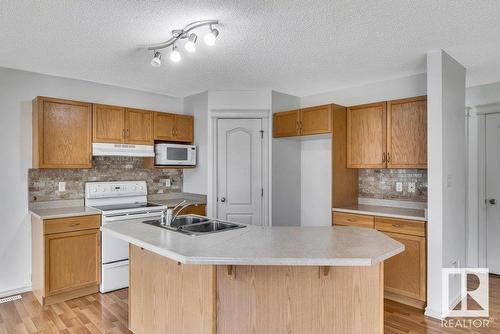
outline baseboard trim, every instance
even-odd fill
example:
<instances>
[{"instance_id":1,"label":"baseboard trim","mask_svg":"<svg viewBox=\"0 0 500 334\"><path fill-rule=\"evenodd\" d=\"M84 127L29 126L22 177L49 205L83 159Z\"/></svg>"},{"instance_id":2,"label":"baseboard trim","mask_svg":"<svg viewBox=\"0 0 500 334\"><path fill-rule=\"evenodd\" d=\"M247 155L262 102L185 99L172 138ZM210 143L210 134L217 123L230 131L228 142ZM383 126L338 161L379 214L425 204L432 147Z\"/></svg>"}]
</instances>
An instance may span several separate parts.
<instances>
[{"instance_id":1,"label":"baseboard trim","mask_svg":"<svg viewBox=\"0 0 500 334\"><path fill-rule=\"evenodd\" d=\"M437 311L428 307L426 307L424 314L425 316L439 320L442 320L442 316L441 311Z\"/></svg>"},{"instance_id":2,"label":"baseboard trim","mask_svg":"<svg viewBox=\"0 0 500 334\"><path fill-rule=\"evenodd\" d=\"M27 292L32 291L32 287L30 286L25 286L27 287L23 287L15 289L3 291L0 291L0 298L8 297L14 295Z\"/></svg>"}]
</instances>

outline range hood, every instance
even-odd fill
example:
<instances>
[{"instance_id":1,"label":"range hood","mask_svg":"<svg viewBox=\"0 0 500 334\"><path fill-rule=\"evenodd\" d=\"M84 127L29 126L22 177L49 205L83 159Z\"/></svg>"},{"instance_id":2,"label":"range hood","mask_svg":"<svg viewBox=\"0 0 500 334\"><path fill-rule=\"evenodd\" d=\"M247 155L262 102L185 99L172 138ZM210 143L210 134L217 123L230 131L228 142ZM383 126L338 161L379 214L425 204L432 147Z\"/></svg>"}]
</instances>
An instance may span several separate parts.
<instances>
[{"instance_id":1,"label":"range hood","mask_svg":"<svg viewBox=\"0 0 500 334\"><path fill-rule=\"evenodd\" d=\"M92 143L92 156L118 156L141 157L154 157L154 145L144 145L122 144L98 143Z\"/></svg>"}]
</instances>

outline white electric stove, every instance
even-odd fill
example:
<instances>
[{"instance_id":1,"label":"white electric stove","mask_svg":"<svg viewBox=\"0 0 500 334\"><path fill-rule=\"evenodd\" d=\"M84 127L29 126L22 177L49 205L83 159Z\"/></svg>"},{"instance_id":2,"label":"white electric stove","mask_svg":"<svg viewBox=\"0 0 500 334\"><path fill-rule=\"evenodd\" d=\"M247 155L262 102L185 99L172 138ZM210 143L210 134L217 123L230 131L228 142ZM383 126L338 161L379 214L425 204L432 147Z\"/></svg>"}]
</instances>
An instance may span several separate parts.
<instances>
[{"instance_id":1,"label":"white electric stove","mask_svg":"<svg viewBox=\"0 0 500 334\"><path fill-rule=\"evenodd\" d=\"M165 206L158 204L147 202L147 186L145 181L119 181L117 182L89 182L85 184L85 205L100 210L102 215L101 225L112 223L122 223L141 222L145 220L160 219ZM128 277L129 273L128 266L128 243L110 236L101 232L101 249L102 263L100 292L103 293L123 288L128 287Z\"/></svg>"}]
</instances>

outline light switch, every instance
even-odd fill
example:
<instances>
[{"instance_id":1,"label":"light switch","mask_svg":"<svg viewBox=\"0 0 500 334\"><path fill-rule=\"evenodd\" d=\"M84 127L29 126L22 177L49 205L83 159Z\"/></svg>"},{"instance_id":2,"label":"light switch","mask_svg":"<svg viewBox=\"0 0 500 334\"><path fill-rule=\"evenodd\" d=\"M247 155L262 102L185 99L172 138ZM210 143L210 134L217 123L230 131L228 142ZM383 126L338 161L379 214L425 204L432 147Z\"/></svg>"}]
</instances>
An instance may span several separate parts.
<instances>
[{"instance_id":1,"label":"light switch","mask_svg":"<svg viewBox=\"0 0 500 334\"><path fill-rule=\"evenodd\" d=\"M403 187L402 182L396 182L396 190L397 192L401 192L403 191Z\"/></svg>"},{"instance_id":2,"label":"light switch","mask_svg":"<svg viewBox=\"0 0 500 334\"><path fill-rule=\"evenodd\" d=\"M58 191L60 192L64 192L66 188L66 183L64 182L59 182L58 185Z\"/></svg>"},{"instance_id":3,"label":"light switch","mask_svg":"<svg viewBox=\"0 0 500 334\"><path fill-rule=\"evenodd\" d=\"M171 186L171 182L170 178L166 178L168 179L165 179L165 185L166 187L170 187Z\"/></svg>"}]
</instances>

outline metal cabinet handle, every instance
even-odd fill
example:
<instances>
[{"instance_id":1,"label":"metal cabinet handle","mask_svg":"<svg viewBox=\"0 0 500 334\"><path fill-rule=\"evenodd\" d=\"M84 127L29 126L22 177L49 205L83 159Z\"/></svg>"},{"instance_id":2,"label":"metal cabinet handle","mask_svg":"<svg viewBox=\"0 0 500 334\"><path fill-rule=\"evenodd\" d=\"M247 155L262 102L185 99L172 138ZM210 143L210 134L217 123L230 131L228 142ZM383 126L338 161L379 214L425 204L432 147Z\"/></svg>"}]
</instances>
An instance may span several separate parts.
<instances>
[{"instance_id":1,"label":"metal cabinet handle","mask_svg":"<svg viewBox=\"0 0 500 334\"><path fill-rule=\"evenodd\" d=\"M495 199L489 199L489 204L494 205L498 204L497 203L497 200Z\"/></svg>"},{"instance_id":2,"label":"metal cabinet handle","mask_svg":"<svg viewBox=\"0 0 500 334\"><path fill-rule=\"evenodd\" d=\"M382 157L382 162L386 162L386 154L387 153L383 152Z\"/></svg>"},{"instance_id":3,"label":"metal cabinet handle","mask_svg":"<svg viewBox=\"0 0 500 334\"><path fill-rule=\"evenodd\" d=\"M391 159L391 154L388 152L386 157L387 163L390 163Z\"/></svg>"},{"instance_id":4,"label":"metal cabinet handle","mask_svg":"<svg viewBox=\"0 0 500 334\"><path fill-rule=\"evenodd\" d=\"M348 218L347 221L352 222L356 222L356 220L352 218Z\"/></svg>"},{"instance_id":5,"label":"metal cabinet handle","mask_svg":"<svg viewBox=\"0 0 500 334\"><path fill-rule=\"evenodd\" d=\"M398 228L402 227L401 224L392 224L392 226Z\"/></svg>"},{"instance_id":6,"label":"metal cabinet handle","mask_svg":"<svg viewBox=\"0 0 500 334\"><path fill-rule=\"evenodd\" d=\"M220 202L222 203L226 202L226 198L225 197L221 197Z\"/></svg>"},{"instance_id":7,"label":"metal cabinet handle","mask_svg":"<svg viewBox=\"0 0 500 334\"><path fill-rule=\"evenodd\" d=\"M69 227L73 227L78 226L81 224L79 223L73 223L69 225Z\"/></svg>"}]
</instances>

